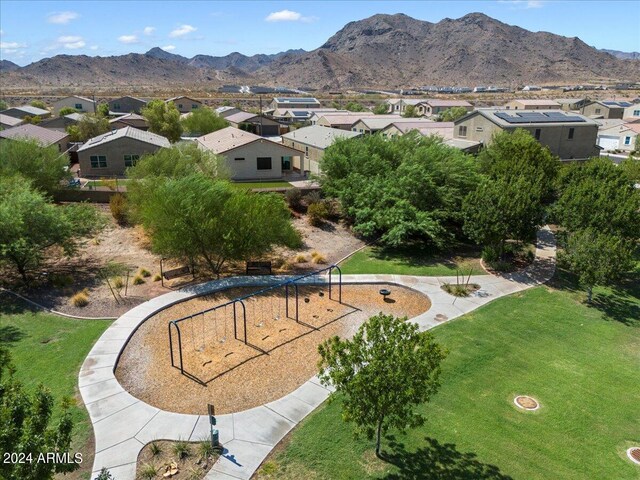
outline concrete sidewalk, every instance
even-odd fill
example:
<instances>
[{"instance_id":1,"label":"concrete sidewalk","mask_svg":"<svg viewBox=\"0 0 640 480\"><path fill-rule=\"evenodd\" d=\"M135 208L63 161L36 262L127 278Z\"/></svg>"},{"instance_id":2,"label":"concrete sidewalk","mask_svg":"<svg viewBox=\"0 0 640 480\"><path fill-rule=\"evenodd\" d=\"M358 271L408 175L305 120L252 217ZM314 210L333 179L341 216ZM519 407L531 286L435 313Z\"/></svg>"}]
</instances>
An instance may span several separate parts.
<instances>
[{"instance_id":1,"label":"concrete sidewalk","mask_svg":"<svg viewBox=\"0 0 640 480\"><path fill-rule=\"evenodd\" d=\"M264 286L282 281L282 277L235 277L189 287L157 297L134 308L119 318L109 327L95 344L82 365L79 376L79 389L90 416L94 428L96 453L92 470L92 478L105 466L117 480L135 480L137 456L144 445L155 439L199 441L209 437L209 425L207 416L180 414L160 410L137 399L124 390L115 378L114 371L117 360L129 338L140 324L158 311L171 305L202 294L237 286ZM220 441L226 446L223 454L205 477L209 480L249 479L275 445L307 415L317 407L329 396L331 389L321 385L317 377L313 377L291 393L273 402L241 412L217 416ZM455 281L455 277L427 277L392 275L343 275L343 283L353 284L372 283L390 283L408 287L426 294L431 300L432 306L427 312L412 319L423 330L429 329L473 310L495 299L549 281L555 270L555 238L546 226L538 232L536 258L532 265L522 271L502 276L486 275L471 277L471 281L482 287L470 297L460 298L453 297L440 288L443 283Z\"/></svg>"}]
</instances>

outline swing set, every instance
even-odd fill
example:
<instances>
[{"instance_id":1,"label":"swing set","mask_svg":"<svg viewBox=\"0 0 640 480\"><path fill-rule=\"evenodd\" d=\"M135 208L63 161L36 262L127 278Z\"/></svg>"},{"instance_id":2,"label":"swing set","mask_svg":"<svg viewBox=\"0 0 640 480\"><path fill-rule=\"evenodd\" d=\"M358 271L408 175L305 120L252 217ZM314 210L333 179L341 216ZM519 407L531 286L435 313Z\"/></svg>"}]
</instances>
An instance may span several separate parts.
<instances>
[{"instance_id":1,"label":"swing set","mask_svg":"<svg viewBox=\"0 0 640 480\"><path fill-rule=\"evenodd\" d=\"M333 273L336 269L338 273L337 292L337 301L342 304L342 271L337 265L331 265L325 268L275 284L244 296L236 298L194 314L168 322L168 332L171 362L172 367L179 369L182 374L202 384L207 384L186 369L182 350L189 345L187 335L191 334L191 346L195 352L203 352L207 346L207 340L223 344L227 341L229 312L232 316L234 339L264 354L268 352L250 343L247 338L247 318L249 314L254 326L258 328L264 327L265 321L277 321L283 318L295 320L299 324L314 330L318 329L300 320L299 316L300 286L328 285L328 298L334 301L333 288ZM267 316L264 308L260 309L260 315L256 314L257 296L270 296ZM284 289L284 296L279 300L276 294L279 289ZM319 276L324 273L328 273L328 282ZM213 331L209 333L208 325L213 325ZM304 301L308 303L310 298L304 297ZM196 336L200 337L201 341L197 343ZM324 295L321 291L320 296Z\"/></svg>"}]
</instances>

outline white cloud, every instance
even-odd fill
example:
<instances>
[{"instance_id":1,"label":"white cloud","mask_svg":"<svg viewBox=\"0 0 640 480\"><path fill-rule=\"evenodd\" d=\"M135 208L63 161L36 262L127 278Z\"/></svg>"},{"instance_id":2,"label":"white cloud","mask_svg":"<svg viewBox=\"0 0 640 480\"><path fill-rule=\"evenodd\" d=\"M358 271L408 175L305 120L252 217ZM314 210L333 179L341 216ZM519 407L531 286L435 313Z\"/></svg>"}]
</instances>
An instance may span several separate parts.
<instances>
[{"instance_id":1,"label":"white cloud","mask_svg":"<svg viewBox=\"0 0 640 480\"><path fill-rule=\"evenodd\" d=\"M162 49L163 50L168 52L172 51L176 49L176 46L172 45L169 45L161 47Z\"/></svg>"},{"instance_id":2,"label":"white cloud","mask_svg":"<svg viewBox=\"0 0 640 480\"><path fill-rule=\"evenodd\" d=\"M118 41L125 44L133 44L138 43L138 39L136 35L123 35L119 37L118 36Z\"/></svg>"},{"instance_id":3,"label":"white cloud","mask_svg":"<svg viewBox=\"0 0 640 480\"><path fill-rule=\"evenodd\" d=\"M63 12L56 12L48 14L47 20L49 23L58 24L66 24L73 20L78 18L79 14L75 12L69 11Z\"/></svg>"},{"instance_id":4,"label":"white cloud","mask_svg":"<svg viewBox=\"0 0 640 480\"><path fill-rule=\"evenodd\" d=\"M540 8L544 6L546 0L498 0L498 3L504 4L508 4L512 6L512 8L525 9Z\"/></svg>"},{"instance_id":5,"label":"white cloud","mask_svg":"<svg viewBox=\"0 0 640 480\"><path fill-rule=\"evenodd\" d=\"M78 36L59 36L58 39L58 43L62 45L65 49L76 49L84 47L86 44L82 37Z\"/></svg>"},{"instance_id":6,"label":"white cloud","mask_svg":"<svg viewBox=\"0 0 640 480\"><path fill-rule=\"evenodd\" d=\"M169 37L173 38L182 37L188 34L197 30L198 29L190 25L184 24L169 33Z\"/></svg>"},{"instance_id":7,"label":"white cloud","mask_svg":"<svg viewBox=\"0 0 640 480\"><path fill-rule=\"evenodd\" d=\"M94 51L99 49L99 46L97 45L93 45L89 47L91 49L89 50L94 50Z\"/></svg>"},{"instance_id":8,"label":"white cloud","mask_svg":"<svg viewBox=\"0 0 640 480\"><path fill-rule=\"evenodd\" d=\"M20 50L27 48L27 44L20 43L16 42L0 42L0 51L4 54L15 54L20 52L21 56L23 54Z\"/></svg>"},{"instance_id":9,"label":"white cloud","mask_svg":"<svg viewBox=\"0 0 640 480\"><path fill-rule=\"evenodd\" d=\"M273 12L268 15L265 19L266 21L271 22L293 21L310 22L314 21L318 18L314 17L304 17L301 13L288 10L285 9L277 12Z\"/></svg>"},{"instance_id":10,"label":"white cloud","mask_svg":"<svg viewBox=\"0 0 640 480\"><path fill-rule=\"evenodd\" d=\"M143 33L146 35L151 35L155 32L156 28L151 26L148 26L144 28Z\"/></svg>"}]
</instances>

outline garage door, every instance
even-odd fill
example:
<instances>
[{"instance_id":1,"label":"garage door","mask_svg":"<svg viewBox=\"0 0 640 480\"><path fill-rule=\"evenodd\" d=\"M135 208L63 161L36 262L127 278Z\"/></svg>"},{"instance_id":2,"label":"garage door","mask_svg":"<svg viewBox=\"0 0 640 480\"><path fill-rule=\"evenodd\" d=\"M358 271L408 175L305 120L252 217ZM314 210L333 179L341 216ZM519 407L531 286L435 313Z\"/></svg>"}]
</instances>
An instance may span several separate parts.
<instances>
[{"instance_id":1,"label":"garage door","mask_svg":"<svg viewBox=\"0 0 640 480\"><path fill-rule=\"evenodd\" d=\"M603 136L598 136L598 145L602 147L602 148L606 150L610 150L617 149L619 145L619 141L618 137L612 136Z\"/></svg>"}]
</instances>

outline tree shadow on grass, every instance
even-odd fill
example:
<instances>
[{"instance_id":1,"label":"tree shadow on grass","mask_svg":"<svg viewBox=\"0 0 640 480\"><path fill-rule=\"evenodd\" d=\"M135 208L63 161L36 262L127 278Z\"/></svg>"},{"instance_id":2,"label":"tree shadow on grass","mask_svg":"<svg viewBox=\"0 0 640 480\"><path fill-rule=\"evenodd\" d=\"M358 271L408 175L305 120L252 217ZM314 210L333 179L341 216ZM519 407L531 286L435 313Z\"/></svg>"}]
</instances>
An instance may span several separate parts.
<instances>
[{"instance_id":1,"label":"tree shadow on grass","mask_svg":"<svg viewBox=\"0 0 640 480\"><path fill-rule=\"evenodd\" d=\"M0 316L5 315L13 315L22 314L28 312L37 312L39 309L27 302L7 292L0 292Z\"/></svg>"},{"instance_id":2,"label":"tree shadow on grass","mask_svg":"<svg viewBox=\"0 0 640 480\"><path fill-rule=\"evenodd\" d=\"M0 346L3 346L18 342L23 339L26 335L22 330L12 325L6 325L1 327L0 328Z\"/></svg>"},{"instance_id":3,"label":"tree shadow on grass","mask_svg":"<svg viewBox=\"0 0 640 480\"><path fill-rule=\"evenodd\" d=\"M595 294L590 307L598 309L608 318L628 326L635 327L640 327L640 275L631 275L624 279L612 288L612 293L603 294L599 293Z\"/></svg>"},{"instance_id":4,"label":"tree shadow on grass","mask_svg":"<svg viewBox=\"0 0 640 480\"><path fill-rule=\"evenodd\" d=\"M514 480L510 476L502 474L497 466L480 462L475 454L470 452L460 452L454 444L447 444L439 443L436 439L425 437L426 445L413 452L406 451L404 444L391 439L390 446L393 453L385 453L385 459L396 466L400 471L390 473L382 478L389 480Z\"/></svg>"}]
</instances>

